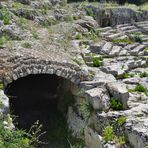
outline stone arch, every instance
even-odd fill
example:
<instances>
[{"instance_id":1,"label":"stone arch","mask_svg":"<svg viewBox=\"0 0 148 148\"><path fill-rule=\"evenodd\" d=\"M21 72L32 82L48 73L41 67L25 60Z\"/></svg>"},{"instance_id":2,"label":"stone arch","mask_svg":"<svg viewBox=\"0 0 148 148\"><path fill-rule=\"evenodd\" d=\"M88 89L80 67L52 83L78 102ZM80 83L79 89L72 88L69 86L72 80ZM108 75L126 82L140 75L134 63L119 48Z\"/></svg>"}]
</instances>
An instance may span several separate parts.
<instances>
[{"instance_id":1,"label":"stone arch","mask_svg":"<svg viewBox=\"0 0 148 148\"><path fill-rule=\"evenodd\" d=\"M79 83L87 78L86 73L78 66L73 64L67 63L61 63L54 61L42 60L34 58L18 58L17 60L12 58L7 62L11 62L11 67L7 68L7 71L4 73L3 80L4 85L6 86L19 78L24 77L31 74L54 74L58 76L66 79L69 80L75 84L79 85Z\"/></svg>"}]
</instances>

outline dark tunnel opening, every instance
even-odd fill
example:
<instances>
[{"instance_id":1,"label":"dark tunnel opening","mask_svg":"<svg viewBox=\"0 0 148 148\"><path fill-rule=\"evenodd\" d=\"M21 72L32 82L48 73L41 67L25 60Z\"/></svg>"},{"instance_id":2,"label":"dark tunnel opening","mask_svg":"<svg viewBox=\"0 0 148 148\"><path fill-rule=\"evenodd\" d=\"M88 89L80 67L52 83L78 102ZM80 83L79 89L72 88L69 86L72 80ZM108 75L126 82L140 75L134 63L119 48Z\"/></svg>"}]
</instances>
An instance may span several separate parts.
<instances>
[{"instance_id":1,"label":"dark tunnel opening","mask_svg":"<svg viewBox=\"0 0 148 148\"><path fill-rule=\"evenodd\" d=\"M25 77L20 78L8 85L6 89L5 88L5 93L9 98L10 106L10 110L12 114L16 116L15 121L15 126L20 129L29 130L32 125L37 121L39 121L39 123L43 125L42 130L47 132L46 133L46 134L41 137L41 141L45 142L46 144L42 146L40 144L40 147L49 148L64 148L69 147L69 145L66 138L66 134L68 133L66 120L66 113L64 109L63 111L64 105L62 98L68 91L69 94L68 90L64 90L65 82L66 84L68 80L62 78L55 75L42 74L38 74L36 75L29 75Z\"/></svg>"}]
</instances>

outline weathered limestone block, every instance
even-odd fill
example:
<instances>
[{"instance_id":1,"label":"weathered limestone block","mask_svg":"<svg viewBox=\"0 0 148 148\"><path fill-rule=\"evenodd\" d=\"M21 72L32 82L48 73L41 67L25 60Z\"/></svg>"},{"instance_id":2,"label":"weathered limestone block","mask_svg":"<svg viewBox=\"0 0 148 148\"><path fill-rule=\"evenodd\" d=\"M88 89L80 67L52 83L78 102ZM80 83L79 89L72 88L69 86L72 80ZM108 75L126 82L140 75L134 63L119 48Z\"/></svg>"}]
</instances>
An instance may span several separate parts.
<instances>
[{"instance_id":1,"label":"weathered limestone block","mask_svg":"<svg viewBox=\"0 0 148 148\"><path fill-rule=\"evenodd\" d=\"M92 104L94 109L99 110L107 110L109 107L109 99L110 99L106 89L105 87L100 88L98 87L99 88L94 88L86 91L86 95L85 93L86 98L88 98L89 102Z\"/></svg>"},{"instance_id":2,"label":"weathered limestone block","mask_svg":"<svg viewBox=\"0 0 148 148\"><path fill-rule=\"evenodd\" d=\"M142 13L138 11L133 10L135 9L119 7L113 8L105 8L107 9L103 8L99 7L100 8L93 6L88 6L91 7L96 17L96 19L99 25L102 26L110 26L108 25L114 26L120 24L124 24L142 21L147 20L148 20L148 12L146 11Z\"/></svg>"},{"instance_id":3,"label":"weathered limestone block","mask_svg":"<svg viewBox=\"0 0 148 148\"><path fill-rule=\"evenodd\" d=\"M118 99L122 102L125 109L127 109L128 108L127 103L129 96L128 90L127 90L126 86L127 85L121 82L114 82L112 83L108 83L107 85L107 89L108 89L110 94L113 98Z\"/></svg>"},{"instance_id":4,"label":"weathered limestone block","mask_svg":"<svg viewBox=\"0 0 148 148\"><path fill-rule=\"evenodd\" d=\"M134 148L143 148L148 146L147 143L148 145L147 140L148 142L148 119L146 118L142 118L138 120L134 119L129 121L126 125L126 133L128 137L128 139L130 143L130 144L134 146Z\"/></svg>"},{"instance_id":5,"label":"weathered limestone block","mask_svg":"<svg viewBox=\"0 0 148 148\"><path fill-rule=\"evenodd\" d=\"M101 142L102 137L96 132L90 128L88 127L87 126L84 130L85 140L86 147L91 148L103 148L103 146Z\"/></svg>"},{"instance_id":6,"label":"weathered limestone block","mask_svg":"<svg viewBox=\"0 0 148 148\"><path fill-rule=\"evenodd\" d=\"M72 135L76 137L81 138L81 134L83 130L83 129L85 126L85 121L81 119L82 118L78 116L74 111L72 107L69 107L68 109L67 118L67 122L69 130L73 131L72 132Z\"/></svg>"},{"instance_id":7,"label":"weathered limestone block","mask_svg":"<svg viewBox=\"0 0 148 148\"><path fill-rule=\"evenodd\" d=\"M94 88L98 86L101 86L106 84L110 82L116 82L116 81L115 77L111 74L103 73L105 72L100 71L96 70L98 71L93 71L95 72L95 76L93 80L91 81L83 81L80 83L80 87L86 89L84 90L88 90Z\"/></svg>"},{"instance_id":8,"label":"weathered limestone block","mask_svg":"<svg viewBox=\"0 0 148 148\"><path fill-rule=\"evenodd\" d=\"M5 95L3 90L0 90L0 115L1 113L4 114L8 114L9 110L9 98Z\"/></svg>"},{"instance_id":9,"label":"weathered limestone block","mask_svg":"<svg viewBox=\"0 0 148 148\"><path fill-rule=\"evenodd\" d=\"M108 73L112 74L114 76L118 76L122 75L125 71L126 70L122 69L122 67L121 63L113 63L112 65L104 66L102 67L102 71Z\"/></svg>"},{"instance_id":10,"label":"weathered limestone block","mask_svg":"<svg viewBox=\"0 0 148 148\"><path fill-rule=\"evenodd\" d=\"M106 54L109 54L112 48L113 44L110 42L106 42L104 46L103 46L101 51Z\"/></svg>"},{"instance_id":11,"label":"weathered limestone block","mask_svg":"<svg viewBox=\"0 0 148 148\"><path fill-rule=\"evenodd\" d=\"M98 26L97 22L92 18L94 17L89 16L85 16L84 20L77 20L76 23L85 28L89 29L96 28Z\"/></svg>"}]
</instances>

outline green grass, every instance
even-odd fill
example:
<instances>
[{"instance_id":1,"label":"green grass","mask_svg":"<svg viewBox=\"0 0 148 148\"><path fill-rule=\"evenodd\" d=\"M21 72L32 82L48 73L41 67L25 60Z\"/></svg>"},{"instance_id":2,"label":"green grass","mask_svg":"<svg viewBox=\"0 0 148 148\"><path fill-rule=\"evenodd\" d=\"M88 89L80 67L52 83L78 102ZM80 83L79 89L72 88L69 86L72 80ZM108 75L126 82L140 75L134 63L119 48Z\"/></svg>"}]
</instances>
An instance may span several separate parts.
<instances>
[{"instance_id":1,"label":"green grass","mask_svg":"<svg viewBox=\"0 0 148 148\"><path fill-rule=\"evenodd\" d=\"M110 108L114 110L123 110L124 108L122 102L117 99L113 98L110 100Z\"/></svg>"},{"instance_id":2,"label":"green grass","mask_svg":"<svg viewBox=\"0 0 148 148\"><path fill-rule=\"evenodd\" d=\"M124 125L126 123L127 117L122 116L118 118L115 122L113 121L112 125L109 125L104 128L103 133L103 139L105 142L106 143L112 141L116 143L114 144L118 144L119 147L124 147L126 145L127 141L126 135L125 134L123 130L124 130L123 124Z\"/></svg>"},{"instance_id":3,"label":"green grass","mask_svg":"<svg viewBox=\"0 0 148 148\"><path fill-rule=\"evenodd\" d=\"M85 7L85 9L86 15L90 16L95 17L95 15L91 7Z\"/></svg>"},{"instance_id":4,"label":"green grass","mask_svg":"<svg viewBox=\"0 0 148 148\"><path fill-rule=\"evenodd\" d=\"M17 24L23 29L27 27L27 24L28 20L22 17L18 17L17 20Z\"/></svg>"},{"instance_id":5,"label":"green grass","mask_svg":"<svg viewBox=\"0 0 148 148\"><path fill-rule=\"evenodd\" d=\"M145 86L138 84L140 85L138 85L133 89L131 89L128 91L132 93L133 92L141 92L145 93L146 96L148 96L148 88L144 87Z\"/></svg>"},{"instance_id":6,"label":"green grass","mask_svg":"<svg viewBox=\"0 0 148 148\"><path fill-rule=\"evenodd\" d=\"M111 41L117 44L122 43L132 44L134 42L132 41L128 38L121 39L115 38L117 39L114 39Z\"/></svg>"},{"instance_id":7,"label":"green grass","mask_svg":"<svg viewBox=\"0 0 148 148\"><path fill-rule=\"evenodd\" d=\"M18 9L27 8L30 6L26 5L25 5L21 3L17 2L13 2L12 5L13 10L14 9Z\"/></svg>"},{"instance_id":8,"label":"green grass","mask_svg":"<svg viewBox=\"0 0 148 148\"><path fill-rule=\"evenodd\" d=\"M148 47L145 47L144 51L148 51Z\"/></svg>"},{"instance_id":9,"label":"green grass","mask_svg":"<svg viewBox=\"0 0 148 148\"><path fill-rule=\"evenodd\" d=\"M134 41L139 43L142 44L142 42L143 42L141 37L138 35L134 36L133 39Z\"/></svg>"},{"instance_id":10,"label":"green grass","mask_svg":"<svg viewBox=\"0 0 148 148\"><path fill-rule=\"evenodd\" d=\"M103 66L103 58L101 57L93 57L93 67L99 67Z\"/></svg>"},{"instance_id":11,"label":"green grass","mask_svg":"<svg viewBox=\"0 0 148 148\"><path fill-rule=\"evenodd\" d=\"M105 127L103 134L103 139L107 142L112 141L114 137L114 133L115 134L112 126L109 126Z\"/></svg>"},{"instance_id":12,"label":"green grass","mask_svg":"<svg viewBox=\"0 0 148 148\"><path fill-rule=\"evenodd\" d=\"M11 16L12 17L10 13L7 9L3 8L1 9L0 10L0 20L3 20L4 24L7 25L11 24L12 23L11 19L12 20Z\"/></svg>"},{"instance_id":13,"label":"green grass","mask_svg":"<svg viewBox=\"0 0 148 148\"><path fill-rule=\"evenodd\" d=\"M119 117L116 121L117 125L120 126L121 126L126 123L127 117L123 116Z\"/></svg>"},{"instance_id":14,"label":"green grass","mask_svg":"<svg viewBox=\"0 0 148 148\"><path fill-rule=\"evenodd\" d=\"M79 104L79 109L81 113L82 113L85 120L86 122L88 120L94 111L93 107L90 103L86 102L82 102L84 103Z\"/></svg>"},{"instance_id":15,"label":"green grass","mask_svg":"<svg viewBox=\"0 0 148 148\"><path fill-rule=\"evenodd\" d=\"M3 34L0 38L0 48L3 48L6 43L12 39L6 34Z\"/></svg>"},{"instance_id":16,"label":"green grass","mask_svg":"<svg viewBox=\"0 0 148 148\"><path fill-rule=\"evenodd\" d=\"M140 85L137 85L134 90L134 91L141 92L145 92L147 90L144 86Z\"/></svg>"},{"instance_id":17,"label":"green grass","mask_svg":"<svg viewBox=\"0 0 148 148\"><path fill-rule=\"evenodd\" d=\"M34 30L31 32L34 39L39 39L39 34Z\"/></svg>"},{"instance_id":18,"label":"green grass","mask_svg":"<svg viewBox=\"0 0 148 148\"><path fill-rule=\"evenodd\" d=\"M36 125L34 124L31 129L30 132L27 133L26 131L17 129L17 128L14 130L12 130L5 128L2 121L0 121L0 148L36 148L38 146L39 142L38 136L40 135L40 127L37 123Z\"/></svg>"},{"instance_id":19,"label":"green grass","mask_svg":"<svg viewBox=\"0 0 148 148\"><path fill-rule=\"evenodd\" d=\"M126 73L125 73L120 76L120 77L124 79L127 78L135 77L134 76L134 74Z\"/></svg>"},{"instance_id":20,"label":"green grass","mask_svg":"<svg viewBox=\"0 0 148 148\"><path fill-rule=\"evenodd\" d=\"M147 77L148 77L148 73L147 72L143 72L138 75L142 78Z\"/></svg>"},{"instance_id":21,"label":"green grass","mask_svg":"<svg viewBox=\"0 0 148 148\"><path fill-rule=\"evenodd\" d=\"M83 37L81 33L77 33L75 36L75 39L78 40L82 39Z\"/></svg>"},{"instance_id":22,"label":"green grass","mask_svg":"<svg viewBox=\"0 0 148 148\"><path fill-rule=\"evenodd\" d=\"M3 90L4 88L4 87L3 83L0 83L0 89Z\"/></svg>"},{"instance_id":23,"label":"green grass","mask_svg":"<svg viewBox=\"0 0 148 148\"><path fill-rule=\"evenodd\" d=\"M32 48L32 44L28 42L26 42L22 44L22 47L27 48Z\"/></svg>"}]
</instances>

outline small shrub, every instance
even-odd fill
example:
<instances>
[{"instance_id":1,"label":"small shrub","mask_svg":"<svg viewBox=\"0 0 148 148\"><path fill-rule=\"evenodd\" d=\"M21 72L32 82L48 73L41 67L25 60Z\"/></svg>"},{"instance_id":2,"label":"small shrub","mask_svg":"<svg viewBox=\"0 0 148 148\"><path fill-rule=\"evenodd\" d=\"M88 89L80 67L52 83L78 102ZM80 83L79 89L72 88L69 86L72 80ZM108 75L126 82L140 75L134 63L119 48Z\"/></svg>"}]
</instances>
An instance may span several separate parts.
<instances>
[{"instance_id":1,"label":"small shrub","mask_svg":"<svg viewBox=\"0 0 148 148\"><path fill-rule=\"evenodd\" d=\"M102 57L93 57L93 67L99 67L103 65L103 61Z\"/></svg>"},{"instance_id":2,"label":"small shrub","mask_svg":"<svg viewBox=\"0 0 148 148\"><path fill-rule=\"evenodd\" d=\"M126 136L124 135L122 136L115 136L114 139L115 143L120 145L121 146L126 144Z\"/></svg>"},{"instance_id":3,"label":"small shrub","mask_svg":"<svg viewBox=\"0 0 148 148\"><path fill-rule=\"evenodd\" d=\"M144 92L147 97L148 95L148 89L145 87L141 85L137 85L134 90L135 91L140 92Z\"/></svg>"},{"instance_id":4,"label":"small shrub","mask_svg":"<svg viewBox=\"0 0 148 148\"><path fill-rule=\"evenodd\" d=\"M93 8L87 7L85 7L86 14L89 16L95 17L94 13L92 9Z\"/></svg>"},{"instance_id":5,"label":"small shrub","mask_svg":"<svg viewBox=\"0 0 148 148\"><path fill-rule=\"evenodd\" d=\"M20 18L17 18L17 23L21 28L25 28L27 26L27 22L28 20L22 17L18 17Z\"/></svg>"},{"instance_id":6,"label":"small shrub","mask_svg":"<svg viewBox=\"0 0 148 148\"><path fill-rule=\"evenodd\" d=\"M116 120L117 121L112 124L114 125L110 125L106 127L105 128L103 132L103 140L106 142L113 141L120 146L121 146L121 147L126 145L127 140L126 136L124 132L123 123L124 125L127 119L127 117L122 116L120 117Z\"/></svg>"},{"instance_id":7,"label":"small shrub","mask_svg":"<svg viewBox=\"0 0 148 148\"><path fill-rule=\"evenodd\" d=\"M6 43L11 40L11 39L8 35L4 33L0 38L0 48L3 48Z\"/></svg>"},{"instance_id":8,"label":"small shrub","mask_svg":"<svg viewBox=\"0 0 148 148\"><path fill-rule=\"evenodd\" d=\"M78 33L75 35L75 39L79 40L83 38L81 33Z\"/></svg>"},{"instance_id":9,"label":"small shrub","mask_svg":"<svg viewBox=\"0 0 148 148\"><path fill-rule=\"evenodd\" d=\"M79 139L71 137L70 138L69 140L67 137L67 140L69 144L70 148L84 148L84 144L85 146L84 141L84 140Z\"/></svg>"},{"instance_id":10,"label":"small shrub","mask_svg":"<svg viewBox=\"0 0 148 148\"><path fill-rule=\"evenodd\" d=\"M12 5L13 10L14 9L18 9L27 8L28 6L18 2L13 2Z\"/></svg>"},{"instance_id":11,"label":"small shrub","mask_svg":"<svg viewBox=\"0 0 148 148\"><path fill-rule=\"evenodd\" d=\"M127 78L134 77L134 74L124 73L124 75L123 73L121 77L123 78Z\"/></svg>"},{"instance_id":12,"label":"small shrub","mask_svg":"<svg viewBox=\"0 0 148 148\"><path fill-rule=\"evenodd\" d=\"M0 84L0 89L3 90L4 88L4 86L1 82Z\"/></svg>"},{"instance_id":13,"label":"small shrub","mask_svg":"<svg viewBox=\"0 0 148 148\"><path fill-rule=\"evenodd\" d=\"M147 90L144 86L140 85L137 85L134 90L134 91L141 92L145 92Z\"/></svg>"},{"instance_id":14,"label":"small shrub","mask_svg":"<svg viewBox=\"0 0 148 148\"><path fill-rule=\"evenodd\" d=\"M39 39L39 34L35 31L30 32L32 33L33 38L38 39Z\"/></svg>"},{"instance_id":15,"label":"small shrub","mask_svg":"<svg viewBox=\"0 0 148 148\"><path fill-rule=\"evenodd\" d=\"M148 77L148 73L146 72L142 72L144 73L140 73L139 75L141 78L146 77Z\"/></svg>"},{"instance_id":16,"label":"small shrub","mask_svg":"<svg viewBox=\"0 0 148 148\"><path fill-rule=\"evenodd\" d=\"M144 51L148 51L148 47L145 47Z\"/></svg>"},{"instance_id":17,"label":"small shrub","mask_svg":"<svg viewBox=\"0 0 148 148\"><path fill-rule=\"evenodd\" d=\"M118 118L116 122L118 126L121 126L126 123L127 117L123 116L122 116Z\"/></svg>"},{"instance_id":18,"label":"small shrub","mask_svg":"<svg viewBox=\"0 0 148 148\"><path fill-rule=\"evenodd\" d=\"M124 109L123 106L122 101L121 103L118 99L112 98L110 101L110 108L112 108L114 110L123 110Z\"/></svg>"},{"instance_id":19,"label":"small shrub","mask_svg":"<svg viewBox=\"0 0 148 148\"><path fill-rule=\"evenodd\" d=\"M121 39L115 38L117 39L113 39L112 42L119 44L119 43L123 43L132 44L134 42L132 41L128 38Z\"/></svg>"},{"instance_id":20,"label":"small shrub","mask_svg":"<svg viewBox=\"0 0 148 148\"><path fill-rule=\"evenodd\" d=\"M4 105L2 101L0 99L0 107L1 109Z\"/></svg>"},{"instance_id":21,"label":"small shrub","mask_svg":"<svg viewBox=\"0 0 148 148\"><path fill-rule=\"evenodd\" d=\"M7 9L3 8L1 9L0 10L0 19L3 20L4 24L7 25L11 24L12 20L11 22L11 15L9 11Z\"/></svg>"},{"instance_id":22,"label":"small shrub","mask_svg":"<svg viewBox=\"0 0 148 148\"><path fill-rule=\"evenodd\" d=\"M137 35L135 36L134 37L134 41L140 43L142 43L143 42L141 37Z\"/></svg>"},{"instance_id":23,"label":"small shrub","mask_svg":"<svg viewBox=\"0 0 148 148\"><path fill-rule=\"evenodd\" d=\"M112 126L107 126L104 130L103 135L103 139L107 142L112 141L114 137L114 133L113 128Z\"/></svg>"},{"instance_id":24,"label":"small shrub","mask_svg":"<svg viewBox=\"0 0 148 148\"><path fill-rule=\"evenodd\" d=\"M0 123L0 147L3 148L34 148L38 146L38 144L42 143L43 142L39 141L40 134L40 130L41 126L36 123L33 125L28 133L26 131L17 129L13 130L8 130L10 129L5 128L1 120Z\"/></svg>"},{"instance_id":25,"label":"small shrub","mask_svg":"<svg viewBox=\"0 0 148 148\"><path fill-rule=\"evenodd\" d=\"M88 120L90 116L91 116L94 111L93 107L90 103L84 102L80 104L79 103L79 108L83 115L85 120Z\"/></svg>"},{"instance_id":26,"label":"small shrub","mask_svg":"<svg viewBox=\"0 0 148 148\"><path fill-rule=\"evenodd\" d=\"M22 47L27 48L31 48L32 46L30 43L26 42L22 44Z\"/></svg>"},{"instance_id":27,"label":"small shrub","mask_svg":"<svg viewBox=\"0 0 148 148\"><path fill-rule=\"evenodd\" d=\"M98 36L97 35L95 31L94 30L90 30L90 39L94 41L96 40Z\"/></svg>"},{"instance_id":28,"label":"small shrub","mask_svg":"<svg viewBox=\"0 0 148 148\"><path fill-rule=\"evenodd\" d=\"M68 15L69 16L67 16L63 19L67 22L72 22L74 20L73 17Z\"/></svg>"}]
</instances>

